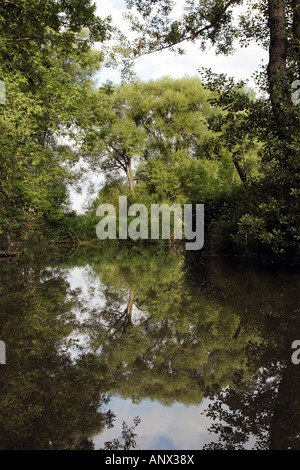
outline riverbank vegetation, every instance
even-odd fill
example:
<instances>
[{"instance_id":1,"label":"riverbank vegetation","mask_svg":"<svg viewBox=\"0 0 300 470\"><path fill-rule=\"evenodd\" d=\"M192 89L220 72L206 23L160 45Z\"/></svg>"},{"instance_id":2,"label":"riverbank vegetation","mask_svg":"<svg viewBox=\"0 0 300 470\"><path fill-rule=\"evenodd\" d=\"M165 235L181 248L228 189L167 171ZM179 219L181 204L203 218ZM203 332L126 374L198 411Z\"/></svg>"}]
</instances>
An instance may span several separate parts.
<instances>
[{"instance_id":1,"label":"riverbank vegetation","mask_svg":"<svg viewBox=\"0 0 300 470\"><path fill-rule=\"evenodd\" d=\"M106 44L115 30L111 20L97 17L92 1L14 0L0 4L0 79L5 85L5 101L0 106L0 230L1 250L7 250L12 244L26 240L50 240L58 242L96 241L96 209L101 202L117 205L118 196L128 196L130 203L153 204L205 204L205 249L210 253L295 257L299 256L299 99L293 84L299 79L300 1L265 0L259 4L251 1L237 23L232 23L231 10L245 2L237 1L200 2L201 8L189 1L189 10L177 21L172 20L170 2L128 2L128 8L135 8L140 22L131 17L132 25L138 33L136 41L129 44L124 36L119 38L118 49L127 65L143 54L181 45L188 40L214 44L221 53L229 54L236 40L241 48L253 39L269 50L269 65L258 76L260 94L248 89L246 84L208 70L199 71L199 77L165 78L143 82L127 73L121 85L96 85L95 74L103 65L104 54L94 47L96 43ZM97 174L106 176L97 198L88 202L84 216L73 212L70 205L70 189L75 187L81 175L80 166L82 162Z\"/></svg>"}]
</instances>

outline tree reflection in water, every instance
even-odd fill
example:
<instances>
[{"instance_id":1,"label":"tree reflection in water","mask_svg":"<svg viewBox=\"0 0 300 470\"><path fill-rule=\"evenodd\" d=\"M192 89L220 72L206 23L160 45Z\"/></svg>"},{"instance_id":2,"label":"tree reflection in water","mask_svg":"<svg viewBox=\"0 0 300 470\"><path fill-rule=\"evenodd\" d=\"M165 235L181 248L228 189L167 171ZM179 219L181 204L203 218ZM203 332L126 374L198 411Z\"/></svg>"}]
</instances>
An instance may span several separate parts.
<instances>
[{"instance_id":1,"label":"tree reflection in water","mask_svg":"<svg viewBox=\"0 0 300 470\"><path fill-rule=\"evenodd\" d=\"M16 263L1 265L1 336L6 342L9 360L1 376L1 421L0 448L93 448L92 439L107 425L112 425L113 412L106 410L110 395L128 398L137 403L150 398L168 406L175 403L199 405L206 396L212 400L205 414L213 421L211 430L217 437L205 449L235 449L248 448L273 449L299 449L299 368L291 363L291 346L293 341L300 338L299 323L299 275L288 270L251 265L249 261L239 264L218 259L208 260L191 258L191 253L151 247L144 248L108 245L85 250L81 248L64 253L59 250L35 255L31 250ZM90 303L68 284L68 274L73 266L82 266L86 273L85 281L94 300L101 298L101 302ZM85 345L79 346L74 340L79 333L85 337ZM94 279L100 279L99 292L92 292ZM76 360L70 354L70 347L77 348ZM112 448L120 443L116 440L106 446Z\"/></svg>"},{"instance_id":2,"label":"tree reflection in water","mask_svg":"<svg viewBox=\"0 0 300 470\"><path fill-rule=\"evenodd\" d=\"M5 450L76 449L93 449L92 436L104 429L105 425L110 426L113 418L112 412L103 408L109 401L107 393L108 386L103 375L101 364L93 354L79 354L76 362L72 361L69 350L72 345L68 338L70 334L76 327L76 319L72 310L80 307L77 297L78 292L72 292L66 279L67 275L66 270L48 267L47 260L39 262L38 258L32 259L26 257L18 262L1 264L0 307L0 336L5 339L7 350L7 365L1 366L0 385L0 448Z\"/></svg>"}]
</instances>

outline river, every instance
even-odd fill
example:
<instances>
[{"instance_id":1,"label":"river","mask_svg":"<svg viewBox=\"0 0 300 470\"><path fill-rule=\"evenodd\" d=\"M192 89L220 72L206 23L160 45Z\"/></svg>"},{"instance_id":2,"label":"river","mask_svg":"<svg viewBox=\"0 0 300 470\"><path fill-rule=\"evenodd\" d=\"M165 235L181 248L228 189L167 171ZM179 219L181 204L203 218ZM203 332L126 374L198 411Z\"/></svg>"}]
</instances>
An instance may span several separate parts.
<instances>
[{"instance_id":1,"label":"river","mask_svg":"<svg viewBox=\"0 0 300 470\"><path fill-rule=\"evenodd\" d=\"M299 401L300 367L293 358L292 342L300 339L300 277L298 269L253 260L198 256L182 249L172 250L163 246L122 245L111 243L93 246L24 246L16 259L0 261L0 339L6 346L6 363L0 366L0 449L124 449L179 450L300 449L300 405Z\"/></svg>"}]
</instances>

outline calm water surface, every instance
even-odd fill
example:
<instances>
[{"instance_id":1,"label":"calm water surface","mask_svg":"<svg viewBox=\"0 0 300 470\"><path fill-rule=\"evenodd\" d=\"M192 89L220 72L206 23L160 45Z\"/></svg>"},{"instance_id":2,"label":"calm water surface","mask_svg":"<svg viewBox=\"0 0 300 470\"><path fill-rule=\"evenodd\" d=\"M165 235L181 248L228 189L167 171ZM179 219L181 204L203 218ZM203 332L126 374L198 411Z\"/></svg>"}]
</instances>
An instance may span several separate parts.
<instances>
[{"instance_id":1,"label":"calm water surface","mask_svg":"<svg viewBox=\"0 0 300 470\"><path fill-rule=\"evenodd\" d=\"M83 449L125 448L121 424L135 433L129 444L139 449L300 449L300 366L292 363L292 343L300 338L300 276L298 270L240 260L198 258L192 253L179 250L175 252L162 248L109 246L67 248L55 247L24 247L16 260L0 262L0 339L6 343L6 365L0 365L0 449ZM135 417L139 417L139 424L134 428Z\"/></svg>"}]
</instances>

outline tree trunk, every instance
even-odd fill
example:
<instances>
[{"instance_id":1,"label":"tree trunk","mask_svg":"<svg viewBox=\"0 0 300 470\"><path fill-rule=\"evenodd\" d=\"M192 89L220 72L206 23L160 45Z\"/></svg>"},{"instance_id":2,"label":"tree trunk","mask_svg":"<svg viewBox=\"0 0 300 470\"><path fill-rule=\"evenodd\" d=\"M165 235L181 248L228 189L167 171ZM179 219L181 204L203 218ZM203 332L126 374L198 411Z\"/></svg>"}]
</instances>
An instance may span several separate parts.
<instances>
[{"instance_id":1,"label":"tree trunk","mask_svg":"<svg viewBox=\"0 0 300 470\"><path fill-rule=\"evenodd\" d=\"M127 169L127 176L129 184L130 189L134 194L135 190L134 181L132 170L132 168L131 159L128 160Z\"/></svg>"},{"instance_id":2,"label":"tree trunk","mask_svg":"<svg viewBox=\"0 0 300 470\"><path fill-rule=\"evenodd\" d=\"M247 177L246 173L244 169L241 165L239 159L237 155L233 155L233 162L237 171L238 174L242 182L245 183L247 179Z\"/></svg>"},{"instance_id":3,"label":"tree trunk","mask_svg":"<svg viewBox=\"0 0 300 470\"><path fill-rule=\"evenodd\" d=\"M285 10L285 0L268 0L268 6L269 20L268 24L270 32L269 63L267 69L269 85L270 95L273 111L276 122L279 138L284 140L286 137L286 131L290 123L288 108L290 108L289 101L291 101L290 96L290 92L287 79L287 66L288 44Z\"/></svg>"},{"instance_id":4,"label":"tree trunk","mask_svg":"<svg viewBox=\"0 0 300 470\"><path fill-rule=\"evenodd\" d=\"M293 24L294 46L294 56L296 61L298 61L298 71L299 75L298 79L300 79L300 26L300 0L293 0Z\"/></svg>"},{"instance_id":5,"label":"tree trunk","mask_svg":"<svg viewBox=\"0 0 300 470\"><path fill-rule=\"evenodd\" d=\"M132 316L134 303L135 291L133 290L131 290L127 306L125 311L126 313L126 320L125 322L123 331L125 332L128 326L132 325Z\"/></svg>"}]
</instances>

